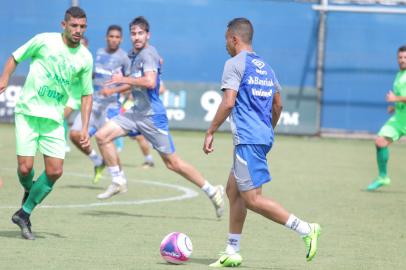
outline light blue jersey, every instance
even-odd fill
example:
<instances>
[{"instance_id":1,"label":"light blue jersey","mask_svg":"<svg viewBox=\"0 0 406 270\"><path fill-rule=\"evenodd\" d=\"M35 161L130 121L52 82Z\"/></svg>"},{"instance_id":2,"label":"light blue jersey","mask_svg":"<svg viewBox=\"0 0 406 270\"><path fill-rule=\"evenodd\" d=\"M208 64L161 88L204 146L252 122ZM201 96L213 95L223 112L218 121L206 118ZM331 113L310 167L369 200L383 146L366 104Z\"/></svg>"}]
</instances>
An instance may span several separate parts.
<instances>
[{"instance_id":1,"label":"light blue jersey","mask_svg":"<svg viewBox=\"0 0 406 270\"><path fill-rule=\"evenodd\" d=\"M131 69L130 76L137 78L144 76L145 72L151 71L157 73L157 78L156 85L154 89L150 89L138 87L134 87L132 92L134 99L134 105L132 108L133 112L139 116L145 117L146 116L153 116L153 119L161 118L157 115L166 116L166 110L159 96L160 76L160 57L158 53L154 47L149 45L137 53L133 52L130 52L129 56L131 60Z\"/></svg>"},{"instance_id":2,"label":"light blue jersey","mask_svg":"<svg viewBox=\"0 0 406 270\"><path fill-rule=\"evenodd\" d=\"M106 108L112 106L116 107L120 105L118 102L119 95L118 94L106 97L99 94L99 91L105 87L104 85L106 81L111 80L113 74L120 73L124 75L124 76L129 74L130 66L130 60L126 52L120 48L112 53L107 52L105 48L101 48L97 50L95 59L94 78L93 82L94 86L93 111L100 112L106 110ZM116 84L108 87L111 88L116 87Z\"/></svg>"},{"instance_id":3,"label":"light blue jersey","mask_svg":"<svg viewBox=\"0 0 406 270\"><path fill-rule=\"evenodd\" d=\"M230 115L231 127L234 141L234 145L245 144L258 144L270 146L273 144L274 134L272 123L272 106L274 94L282 90L272 68L254 53L243 51L227 61L224 68L221 87L221 90L230 89L238 92L235 105Z\"/></svg>"},{"instance_id":4,"label":"light blue jersey","mask_svg":"<svg viewBox=\"0 0 406 270\"><path fill-rule=\"evenodd\" d=\"M106 87L105 85L106 81L111 80L113 74L120 73L128 76L130 68L130 60L126 52L120 48L112 53L107 52L105 48L101 48L97 50L95 61L95 65L93 73L94 78L93 82L94 88L92 112L89 121L89 135L92 136L110 119L119 114L121 105L119 101L119 94L112 95L107 97L100 94L100 90ZM79 113L76 117L70 130L80 131L82 128L81 114ZM116 85L108 86L109 87L116 87Z\"/></svg>"},{"instance_id":5,"label":"light blue jersey","mask_svg":"<svg viewBox=\"0 0 406 270\"><path fill-rule=\"evenodd\" d=\"M171 154L175 152L173 141L169 131L168 120L165 107L159 97L160 75L160 57L155 48L149 45L138 52L130 52L129 56L131 60L131 69L130 76L137 78L144 76L146 72L152 71L157 73L157 79L155 88L150 89L139 87L133 87L132 92L134 100L134 105L123 114L111 119L118 125L130 136L135 136L141 134L149 141L156 150L162 154Z\"/></svg>"}]
</instances>

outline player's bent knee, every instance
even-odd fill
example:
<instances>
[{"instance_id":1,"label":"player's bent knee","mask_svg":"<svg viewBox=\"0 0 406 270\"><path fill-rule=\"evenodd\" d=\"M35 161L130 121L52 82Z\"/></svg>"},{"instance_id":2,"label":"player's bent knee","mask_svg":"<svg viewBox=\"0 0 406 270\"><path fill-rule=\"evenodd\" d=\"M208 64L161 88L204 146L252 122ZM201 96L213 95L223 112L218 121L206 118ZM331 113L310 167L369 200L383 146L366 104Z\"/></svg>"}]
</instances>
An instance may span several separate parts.
<instances>
[{"instance_id":1,"label":"player's bent knee","mask_svg":"<svg viewBox=\"0 0 406 270\"><path fill-rule=\"evenodd\" d=\"M32 170L33 166L29 164L19 164L18 171L21 176L25 176L24 177L29 175Z\"/></svg>"},{"instance_id":2,"label":"player's bent knee","mask_svg":"<svg viewBox=\"0 0 406 270\"><path fill-rule=\"evenodd\" d=\"M226 188L226 194L229 199L232 198L235 192L233 188L229 185L227 185Z\"/></svg>"},{"instance_id":3,"label":"player's bent knee","mask_svg":"<svg viewBox=\"0 0 406 270\"><path fill-rule=\"evenodd\" d=\"M54 168L50 169L47 169L46 172L47 177L51 180L55 181L61 177L63 173L63 169L61 168Z\"/></svg>"},{"instance_id":4,"label":"player's bent knee","mask_svg":"<svg viewBox=\"0 0 406 270\"><path fill-rule=\"evenodd\" d=\"M165 162L166 167L170 170L175 172L179 172L180 170L180 168L177 162L167 161L169 162Z\"/></svg>"},{"instance_id":5,"label":"player's bent knee","mask_svg":"<svg viewBox=\"0 0 406 270\"><path fill-rule=\"evenodd\" d=\"M104 144L108 142L109 141L108 139L108 135L103 132L97 132L95 135L96 140L99 145L102 144Z\"/></svg>"},{"instance_id":6,"label":"player's bent knee","mask_svg":"<svg viewBox=\"0 0 406 270\"><path fill-rule=\"evenodd\" d=\"M76 131L70 131L69 133L69 137L71 141L78 142L80 141L80 132Z\"/></svg>"},{"instance_id":7,"label":"player's bent knee","mask_svg":"<svg viewBox=\"0 0 406 270\"><path fill-rule=\"evenodd\" d=\"M250 197L245 197L244 200L246 207L251 210L255 212L258 207L258 197L256 196L252 196Z\"/></svg>"},{"instance_id":8,"label":"player's bent knee","mask_svg":"<svg viewBox=\"0 0 406 270\"><path fill-rule=\"evenodd\" d=\"M380 148L385 147L386 147L391 143L388 141L383 137L377 137L375 140L375 145Z\"/></svg>"},{"instance_id":9,"label":"player's bent knee","mask_svg":"<svg viewBox=\"0 0 406 270\"><path fill-rule=\"evenodd\" d=\"M165 165L169 170L179 173L181 170L182 169L181 166L182 161L177 155L173 154L161 154L162 159Z\"/></svg>"}]
</instances>

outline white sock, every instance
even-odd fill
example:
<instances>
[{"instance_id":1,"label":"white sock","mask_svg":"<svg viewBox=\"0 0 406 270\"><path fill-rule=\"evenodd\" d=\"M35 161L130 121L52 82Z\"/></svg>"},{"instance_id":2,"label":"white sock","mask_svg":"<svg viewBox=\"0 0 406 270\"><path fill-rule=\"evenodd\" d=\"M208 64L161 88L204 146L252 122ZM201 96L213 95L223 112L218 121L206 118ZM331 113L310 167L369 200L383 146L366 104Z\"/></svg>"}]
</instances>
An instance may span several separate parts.
<instances>
[{"instance_id":1,"label":"white sock","mask_svg":"<svg viewBox=\"0 0 406 270\"><path fill-rule=\"evenodd\" d=\"M153 158L151 154L148 155L144 157L144 161L148 163L152 163L153 162Z\"/></svg>"},{"instance_id":2,"label":"white sock","mask_svg":"<svg viewBox=\"0 0 406 270\"><path fill-rule=\"evenodd\" d=\"M206 180L202 188L201 186L201 189L206 193L208 197L212 197L215 194L216 190L214 186L212 185Z\"/></svg>"},{"instance_id":3,"label":"white sock","mask_svg":"<svg viewBox=\"0 0 406 270\"><path fill-rule=\"evenodd\" d=\"M291 229L295 231L301 235L301 236L305 236L311 232L311 228L309 224L309 223L306 222L301 220L295 216L296 215L291 214L288 219L288 220L285 225L286 227Z\"/></svg>"},{"instance_id":4,"label":"white sock","mask_svg":"<svg viewBox=\"0 0 406 270\"><path fill-rule=\"evenodd\" d=\"M93 148L91 152L88 156L91 160L93 162L94 166L99 166L103 164L103 159L98 155L94 149Z\"/></svg>"},{"instance_id":5,"label":"white sock","mask_svg":"<svg viewBox=\"0 0 406 270\"><path fill-rule=\"evenodd\" d=\"M112 182L118 185L123 185L127 183L127 181L123 172L123 171L120 170L119 166L111 166L113 167L108 167L108 169L112 177Z\"/></svg>"},{"instance_id":6,"label":"white sock","mask_svg":"<svg viewBox=\"0 0 406 270\"><path fill-rule=\"evenodd\" d=\"M230 255L237 253L240 251L240 240L241 234L233 234L229 233L228 239L228 243L225 252Z\"/></svg>"}]
</instances>

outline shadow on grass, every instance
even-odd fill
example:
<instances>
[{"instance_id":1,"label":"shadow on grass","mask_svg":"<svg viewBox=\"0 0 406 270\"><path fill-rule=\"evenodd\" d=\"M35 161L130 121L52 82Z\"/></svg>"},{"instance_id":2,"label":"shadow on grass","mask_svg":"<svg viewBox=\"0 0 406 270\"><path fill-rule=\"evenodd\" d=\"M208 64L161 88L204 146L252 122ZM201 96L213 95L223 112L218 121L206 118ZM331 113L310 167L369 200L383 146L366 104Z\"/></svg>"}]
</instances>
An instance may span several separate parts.
<instances>
[{"instance_id":1,"label":"shadow on grass","mask_svg":"<svg viewBox=\"0 0 406 270\"><path fill-rule=\"evenodd\" d=\"M215 259L201 258L190 258L189 261L186 262L182 264L174 264L167 262L160 262L156 264L160 265L175 266L182 268L182 267L187 269L190 263L196 264L207 265L207 266L211 263L215 261Z\"/></svg>"},{"instance_id":2,"label":"shadow on grass","mask_svg":"<svg viewBox=\"0 0 406 270\"><path fill-rule=\"evenodd\" d=\"M152 215L134 214L126 212L118 211L107 211L93 210L91 211L87 211L80 213L83 215L106 218L104 217L108 216L113 217L115 216L120 217L127 216L127 217L148 218L155 218L160 219L164 218L166 219L185 220L203 220L207 221L218 220L214 218L212 218L192 217L188 216L172 216L156 215Z\"/></svg>"},{"instance_id":3,"label":"shadow on grass","mask_svg":"<svg viewBox=\"0 0 406 270\"><path fill-rule=\"evenodd\" d=\"M141 164L129 163L121 163L122 168L123 167L132 168L141 168Z\"/></svg>"},{"instance_id":4,"label":"shadow on grass","mask_svg":"<svg viewBox=\"0 0 406 270\"><path fill-rule=\"evenodd\" d=\"M193 257L188 260L192 263L204 265L208 265L207 266L212 263L216 261L217 259L218 258L213 259L209 258L197 258Z\"/></svg>"},{"instance_id":5,"label":"shadow on grass","mask_svg":"<svg viewBox=\"0 0 406 270\"><path fill-rule=\"evenodd\" d=\"M381 189L370 191L366 189L361 189L360 191L365 193L374 194L406 194L406 191L402 190L389 190Z\"/></svg>"},{"instance_id":6,"label":"shadow on grass","mask_svg":"<svg viewBox=\"0 0 406 270\"><path fill-rule=\"evenodd\" d=\"M65 186L61 186L58 188L69 189L81 189L98 190L102 190L106 189L100 186L88 185L63 185Z\"/></svg>"},{"instance_id":7,"label":"shadow on grass","mask_svg":"<svg viewBox=\"0 0 406 270\"><path fill-rule=\"evenodd\" d=\"M191 263L205 265L209 268L207 269L211 269L212 268L208 266L209 264L215 261L215 259L199 258L192 258L189 260L190 261L183 264L174 264L162 262L156 264L159 265L164 265L170 267L176 267L180 269L188 269L189 263ZM274 270L282 270L282 268L278 268L260 267L252 267L245 265L241 265L237 268L240 269L255 269Z\"/></svg>"},{"instance_id":8,"label":"shadow on grass","mask_svg":"<svg viewBox=\"0 0 406 270\"><path fill-rule=\"evenodd\" d=\"M179 269L188 269L188 265L187 263L181 264L175 264L164 262L160 262L155 264L160 265L171 267L176 267L178 268L179 266Z\"/></svg>"},{"instance_id":9,"label":"shadow on grass","mask_svg":"<svg viewBox=\"0 0 406 270\"><path fill-rule=\"evenodd\" d=\"M252 266L246 265L242 265L238 268L253 269L257 269L272 270L286 270L286 268L274 267L264 267Z\"/></svg>"},{"instance_id":10,"label":"shadow on grass","mask_svg":"<svg viewBox=\"0 0 406 270\"><path fill-rule=\"evenodd\" d=\"M121 163L122 167L130 168L134 168L142 170L147 171L151 169L153 169L157 166L144 168L142 163L137 164L133 163Z\"/></svg>"},{"instance_id":11,"label":"shadow on grass","mask_svg":"<svg viewBox=\"0 0 406 270\"><path fill-rule=\"evenodd\" d=\"M189 261L192 263L204 265L208 266L210 264L216 261L218 258L196 258L192 257ZM282 270L282 268L265 267L251 266L242 264L242 265L239 266L238 269L261 269L278 270Z\"/></svg>"},{"instance_id":12,"label":"shadow on grass","mask_svg":"<svg viewBox=\"0 0 406 270\"><path fill-rule=\"evenodd\" d=\"M64 236L56 233L42 232L36 232L34 231L33 233L37 239L57 238L62 238L60 239L67 238ZM12 238L23 239L21 236L21 232L19 231L0 231L0 237L5 238Z\"/></svg>"}]
</instances>

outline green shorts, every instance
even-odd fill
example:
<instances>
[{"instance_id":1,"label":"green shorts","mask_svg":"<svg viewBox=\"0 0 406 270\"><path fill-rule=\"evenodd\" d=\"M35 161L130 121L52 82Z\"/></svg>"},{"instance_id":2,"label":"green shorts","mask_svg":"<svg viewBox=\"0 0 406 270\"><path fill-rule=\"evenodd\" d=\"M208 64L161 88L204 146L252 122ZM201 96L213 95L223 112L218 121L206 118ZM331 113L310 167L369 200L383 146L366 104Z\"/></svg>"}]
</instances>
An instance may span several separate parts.
<instances>
[{"instance_id":1,"label":"green shorts","mask_svg":"<svg viewBox=\"0 0 406 270\"><path fill-rule=\"evenodd\" d=\"M79 110L81 106L81 99L77 99L70 97L69 98L67 102L66 107L69 107L73 109L74 110Z\"/></svg>"},{"instance_id":2,"label":"green shorts","mask_svg":"<svg viewBox=\"0 0 406 270\"><path fill-rule=\"evenodd\" d=\"M380 130L378 133L378 136L390 138L394 141L396 141L406 134L406 124L404 121L400 121L394 116L392 116L384 125Z\"/></svg>"},{"instance_id":3,"label":"green shorts","mask_svg":"<svg viewBox=\"0 0 406 270\"><path fill-rule=\"evenodd\" d=\"M16 154L22 156L35 156L38 150L44 155L57 158L64 159L65 154L64 126L50 119L15 113L15 120L16 142Z\"/></svg>"}]
</instances>

